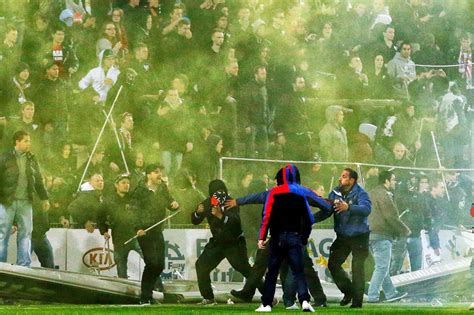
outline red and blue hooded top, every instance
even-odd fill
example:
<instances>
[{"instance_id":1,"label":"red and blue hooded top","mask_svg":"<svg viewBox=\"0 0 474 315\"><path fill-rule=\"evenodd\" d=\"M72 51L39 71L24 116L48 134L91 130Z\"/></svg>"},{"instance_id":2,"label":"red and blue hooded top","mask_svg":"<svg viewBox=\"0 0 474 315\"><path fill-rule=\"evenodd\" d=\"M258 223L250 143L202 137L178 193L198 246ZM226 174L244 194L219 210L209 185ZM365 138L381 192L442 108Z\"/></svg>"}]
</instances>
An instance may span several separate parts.
<instances>
[{"instance_id":1,"label":"red and blue hooded top","mask_svg":"<svg viewBox=\"0 0 474 315\"><path fill-rule=\"evenodd\" d=\"M309 199L311 200L311 204L327 211L331 210L331 205L308 188L304 186L300 185L300 174L298 169L294 164L289 164L278 171L276 176L277 186L269 191L261 193L266 195L262 216L262 221L259 233L258 240L265 240L270 229L273 237L277 237L280 232L295 232L300 233L304 244L311 233L311 227L314 222L314 218L310 208Z\"/></svg>"}]
</instances>

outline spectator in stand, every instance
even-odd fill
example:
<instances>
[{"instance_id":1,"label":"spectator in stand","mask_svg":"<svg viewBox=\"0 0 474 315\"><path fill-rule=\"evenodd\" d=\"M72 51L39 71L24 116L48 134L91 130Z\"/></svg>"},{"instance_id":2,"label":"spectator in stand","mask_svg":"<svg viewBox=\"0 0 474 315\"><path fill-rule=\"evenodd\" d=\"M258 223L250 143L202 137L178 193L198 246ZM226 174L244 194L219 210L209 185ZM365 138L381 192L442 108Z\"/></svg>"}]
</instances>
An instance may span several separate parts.
<instances>
[{"instance_id":1,"label":"spectator in stand","mask_svg":"<svg viewBox=\"0 0 474 315\"><path fill-rule=\"evenodd\" d=\"M413 54L413 61L418 65L442 65L446 64L446 59L444 55L436 43L435 36L431 33L426 33L422 35L420 46L420 50L419 50ZM421 71L423 72L427 71L427 68L423 67Z\"/></svg>"},{"instance_id":2,"label":"spectator in stand","mask_svg":"<svg viewBox=\"0 0 474 315\"><path fill-rule=\"evenodd\" d=\"M386 5L385 0L374 0L372 3L372 9L369 15L371 21L370 26L371 24L370 28L373 29L376 24L386 22L386 25L387 24L391 23L392 19L390 15L389 9L390 8Z\"/></svg>"},{"instance_id":3,"label":"spectator in stand","mask_svg":"<svg viewBox=\"0 0 474 315\"><path fill-rule=\"evenodd\" d=\"M369 71L367 71L367 75L369 83L369 97L373 99L388 99L392 97L392 83L390 78L387 72L385 65L384 56L380 55L376 55L373 61L373 67L369 68Z\"/></svg>"},{"instance_id":4,"label":"spectator in stand","mask_svg":"<svg viewBox=\"0 0 474 315\"><path fill-rule=\"evenodd\" d=\"M229 27L228 17L224 15L221 16L220 15L216 21L215 28L216 29L218 29L222 31L224 35L224 42L227 43L231 41L232 36L230 32Z\"/></svg>"},{"instance_id":5,"label":"spectator in stand","mask_svg":"<svg viewBox=\"0 0 474 315\"><path fill-rule=\"evenodd\" d=\"M20 59L21 54L20 52L20 48L17 42L18 38L18 32L17 28L13 25L7 25L5 29L5 33L3 40L0 44L0 65L2 69L0 71L0 82L4 83L14 74L13 72L16 66Z\"/></svg>"},{"instance_id":6,"label":"spectator in stand","mask_svg":"<svg viewBox=\"0 0 474 315\"><path fill-rule=\"evenodd\" d=\"M19 63L16 67L15 71L13 76L9 78L9 81L1 87L0 87L3 91L4 98L4 104L5 108L4 111L7 116L17 116L21 107L21 104L31 99L32 91L30 79L30 69L28 65L24 63Z\"/></svg>"},{"instance_id":7,"label":"spectator in stand","mask_svg":"<svg viewBox=\"0 0 474 315\"><path fill-rule=\"evenodd\" d=\"M116 57L121 58L123 57L123 45L120 38L117 35L117 31L114 22L106 22L102 27L102 36L98 40L96 44L96 51L97 57L104 50L111 50Z\"/></svg>"},{"instance_id":8,"label":"spectator in stand","mask_svg":"<svg viewBox=\"0 0 474 315\"><path fill-rule=\"evenodd\" d=\"M396 121L392 127L393 133L393 139L403 142L407 149L409 153L409 158L413 160L416 155L417 151L421 149L422 145L420 141L420 120L416 116L415 108L414 103L407 101L403 101L401 111L395 115Z\"/></svg>"},{"instance_id":9,"label":"spectator in stand","mask_svg":"<svg viewBox=\"0 0 474 315\"><path fill-rule=\"evenodd\" d=\"M251 17L251 13L249 7L241 7L238 12L237 21L231 24L231 34L233 34L235 38L235 44L242 41L244 42L250 37L252 30L251 23L252 25Z\"/></svg>"},{"instance_id":10,"label":"spectator in stand","mask_svg":"<svg viewBox=\"0 0 474 315\"><path fill-rule=\"evenodd\" d=\"M8 123L6 127L4 138L7 140L11 139L16 131L21 130L28 132L32 140L33 140L34 148L41 148L39 141L40 124L36 122L35 117L35 104L30 101L27 101L21 104L20 118L13 117ZM8 147L11 143L4 143L3 146L4 148Z\"/></svg>"},{"instance_id":11,"label":"spectator in stand","mask_svg":"<svg viewBox=\"0 0 474 315\"><path fill-rule=\"evenodd\" d=\"M127 53L129 48L128 43L128 39L126 31L124 24L122 20L124 17L124 12L123 10L119 8L114 8L116 9L113 9L111 18L113 23L115 27L116 33L118 39L121 44L121 48L124 52L125 54Z\"/></svg>"},{"instance_id":12,"label":"spectator in stand","mask_svg":"<svg viewBox=\"0 0 474 315\"><path fill-rule=\"evenodd\" d=\"M164 173L169 177L175 176L181 167L183 155L187 147L191 145L192 141L191 136L187 131L188 111L179 95L178 91L174 89L169 89L162 103L158 105L158 109L152 119L151 124L157 129L156 134L156 140L158 140L161 151L161 160L163 164Z\"/></svg>"},{"instance_id":13,"label":"spectator in stand","mask_svg":"<svg viewBox=\"0 0 474 315\"><path fill-rule=\"evenodd\" d=\"M416 79L416 73L415 64L410 58L412 49L412 45L408 42L403 42L400 46L400 52L396 54L394 58L388 62L387 67L388 73L394 81L394 96L405 99L409 98L408 89L408 85Z\"/></svg>"},{"instance_id":14,"label":"spectator in stand","mask_svg":"<svg viewBox=\"0 0 474 315\"><path fill-rule=\"evenodd\" d=\"M105 49L99 53L99 66L90 70L85 77L80 80L78 84L80 89L84 90L91 86L95 93L91 98L94 103L105 103L109 91L116 82L121 71L116 66L116 56L111 49ZM112 27L116 27L112 24L108 24Z\"/></svg>"},{"instance_id":15,"label":"spectator in stand","mask_svg":"<svg viewBox=\"0 0 474 315\"><path fill-rule=\"evenodd\" d=\"M292 84L292 90L282 95L276 109L275 118L275 128L277 132L282 132L288 141L288 153L292 155L288 156L292 159L300 160L308 158L311 153L311 148L307 145L310 141L309 137L310 125L311 123L308 116L309 107L307 103L308 94L308 90L304 76L297 75Z\"/></svg>"},{"instance_id":16,"label":"spectator in stand","mask_svg":"<svg viewBox=\"0 0 474 315\"><path fill-rule=\"evenodd\" d=\"M139 21L143 21L143 17L146 13L140 5L140 0L128 0L128 3L124 6L122 8L124 12L124 24L126 31L128 35L129 44L133 45L136 41L135 35L140 32L139 28L142 23Z\"/></svg>"},{"instance_id":17,"label":"spectator in stand","mask_svg":"<svg viewBox=\"0 0 474 315\"><path fill-rule=\"evenodd\" d=\"M325 161L348 161L348 146L346 129L342 125L344 118L344 108L338 105L331 105L326 110L326 123L319 133L320 144L321 146L321 152Z\"/></svg>"},{"instance_id":18,"label":"spectator in stand","mask_svg":"<svg viewBox=\"0 0 474 315\"><path fill-rule=\"evenodd\" d=\"M38 53L41 51L43 44L49 41L51 36L49 26L50 28L50 22L48 16L36 13L33 18L32 25L25 31L22 46L22 60L28 64L30 64L34 71L41 71L40 65L34 63L39 61L37 57Z\"/></svg>"},{"instance_id":19,"label":"spectator in stand","mask_svg":"<svg viewBox=\"0 0 474 315\"><path fill-rule=\"evenodd\" d=\"M105 149L101 147L98 147L94 153L92 155L91 161L87 170L86 174L84 178L86 179L91 177L94 174L99 174L103 176L104 178L104 172L105 174L107 170L104 162L104 158L106 155ZM81 172L77 175L80 179L87 164L87 161L85 161L81 166L76 169Z\"/></svg>"},{"instance_id":20,"label":"spectator in stand","mask_svg":"<svg viewBox=\"0 0 474 315\"><path fill-rule=\"evenodd\" d=\"M438 118L437 116L438 130L437 135L445 153L445 165L448 167L463 167L464 153L465 146L469 144L469 134L473 133L469 129L465 112L467 105L467 99L461 92L456 83L447 89L447 90L441 99L438 109Z\"/></svg>"},{"instance_id":21,"label":"spectator in stand","mask_svg":"<svg viewBox=\"0 0 474 315\"><path fill-rule=\"evenodd\" d=\"M398 51L398 47L396 46L394 41L395 35L395 28L391 24L383 26L383 30L381 34L381 39L376 38L376 41L368 45L364 50L364 60L371 61L377 55L381 55L386 63L387 62L393 59Z\"/></svg>"},{"instance_id":22,"label":"spectator in stand","mask_svg":"<svg viewBox=\"0 0 474 315\"><path fill-rule=\"evenodd\" d=\"M367 11L367 4L363 1L352 1L352 8L344 15L345 21L351 21L351 23L341 24L342 27L341 32L344 39L344 46L353 51L358 51L362 45L365 45L368 40L368 32L370 24L370 18Z\"/></svg>"},{"instance_id":23,"label":"spectator in stand","mask_svg":"<svg viewBox=\"0 0 474 315\"><path fill-rule=\"evenodd\" d=\"M267 69L263 66L256 66L254 73L254 79L246 86L242 88L241 104L244 109L243 125L247 139L246 142L246 156L265 158L268 150L268 135L269 127L273 122L274 114L273 109L269 103L269 99L267 87Z\"/></svg>"},{"instance_id":24,"label":"spectator in stand","mask_svg":"<svg viewBox=\"0 0 474 315\"><path fill-rule=\"evenodd\" d=\"M120 126L118 130L117 130L120 143L120 148L114 135L110 141L107 152L109 152L108 160L111 170L115 173L126 173L128 168L131 166L132 160L131 154L132 150L135 145L135 139L132 132L134 128L134 122L132 113L125 112L120 115ZM126 168L124 163L128 163Z\"/></svg>"},{"instance_id":25,"label":"spectator in stand","mask_svg":"<svg viewBox=\"0 0 474 315\"><path fill-rule=\"evenodd\" d=\"M159 48L163 51L163 57L171 71L179 73L186 73L192 69L192 54L195 50L197 48L191 27L191 21L187 18L182 18L177 24L176 29L166 35L163 41L164 47Z\"/></svg>"},{"instance_id":26,"label":"spectator in stand","mask_svg":"<svg viewBox=\"0 0 474 315\"><path fill-rule=\"evenodd\" d=\"M75 49L73 45L74 41L70 38L66 41L66 31L63 25L58 24L51 29L51 41L46 41L44 47L42 47L41 65L42 69L52 61L59 66L59 76L64 79L69 78L75 73L76 73L79 67L79 60L76 55Z\"/></svg>"},{"instance_id":27,"label":"spectator in stand","mask_svg":"<svg viewBox=\"0 0 474 315\"><path fill-rule=\"evenodd\" d=\"M350 160L355 162L366 163L370 163L374 162L374 156L372 146L374 140L377 127L371 124L367 123L363 123L359 125L358 132L352 140L349 148Z\"/></svg>"},{"instance_id":28,"label":"spectator in stand","mask_svg":"<svg viewBox=\"0 0 474 315\"><path fill-rule=\"evenodd\" d=\"M175 4L170 14L169 13L170 18L168 21L164 22L164 25L162 33L165 36L176 30L178 23L183 19L184 7L182 4Z\"/></svg>"},{"instance_id":29,"label":"spectator in stand","mask_svg":"<svg viewBox=\"0 0 474 315\"><path fill-rule=\"evenodd\" d=\"M225 39L224 34L221 29L215 29L212 33L211 38L212 44L210 48L210 52L209 53L214 57L211 57L215 60L218 59L216 60L222 59L221 55L225 55L225 52L222 51L222 46L224 42Z\"/></svg>"},{"instance_id":30,"label":"spectator in stand","mask_svg":"<svg viewBox=\"0 0 474 315\"><path fill-rule=\"evenodd\" d=\"M316 53L318 57L316 61L316 65L318 70L327 72L334 73L335 71L341 63L333 59L343 57L343 53L340 44L336 38L333 33L333 24L327 21L323 26L321 33L322 36L317 40ZM327 62L333 60L336 62Z\"/></svg>"},{"instance_id":31,"label":"spectator in stand","mask_svg":"<svg viewBox=\"0 0 474 315\"><path fill-rule=\"evenodd\" d=\"M45 68L44 75L38 83L38 87L36 88L34 97L38 104L37 112L38 120L43 124L49 121L54 121L54 127L57 133L57 142L60 143L66 141L67 137L70 101L69 97L69 89L67 85L60 77L60 68L57 63L53 61L49 61Z\"/></svg>"},{"instance_id":32,"label":"spectator in stand","mask_svg":"<svg viewBox=\"0 0 474 315\"><path fill-rule=\"evenodd\" d=\"M364 99L369 93L369 83L367 75L363 71L363 65L361 60L359 56L354 55L350 57L349 65L343 70L341 76L338 77L340 82L338 97L345 99Z\"/></svg>"},{"instance_id":33,"label":"spectator in stand","mask_svg":"<svg viewBox=\"0 0 474 315\"><path fill-rule=\"evenodd\" d=\"M171 194L177 197L177 201L181 206L182 212L173 218L173 223L183 225L191 223L189 219L194 211L195 207L201 200L205 199L205 194L198 189L196 185L198 179L196 175L189 172L189 170L182 168L178 173L174 185L170 189Z\"/></svg>"},{"instance_id":34,"label":"spectator in stand","mask_svg":"<svg viewBox=\"0 0 474 315\"><path fill-rule=\"evenodd\" d=\"M466 90L470 90L474 89L474 84L472 78L472 65L473 59L472 52L471 39L469 34L465 33L461 35L460 43L461 45L457 59L459 65L458 72L461 79L465 82L465 86Z\"/></svg>"}]
</instances>

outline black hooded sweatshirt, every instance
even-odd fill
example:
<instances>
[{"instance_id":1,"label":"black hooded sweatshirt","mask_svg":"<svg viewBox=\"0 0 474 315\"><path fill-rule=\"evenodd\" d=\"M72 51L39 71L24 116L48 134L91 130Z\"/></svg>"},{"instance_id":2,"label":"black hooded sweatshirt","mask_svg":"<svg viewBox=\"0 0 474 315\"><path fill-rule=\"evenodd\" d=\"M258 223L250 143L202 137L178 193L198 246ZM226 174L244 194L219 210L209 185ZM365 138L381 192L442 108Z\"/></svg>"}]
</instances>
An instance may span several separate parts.
<instances>
[{"instance_id":1,"label":"black hooded sweatshirt","mask_svg":"<svg viewBox=\"0 0 474 315\"><path fill-rule=\"evenodd\" d=\"M233 242L243 235L243 231L241 226L240 213L239 207L234 207L223 211L223 217L220 219L212 214L213 201L212 200L215 193L221 194L226 201L232 199L228 194L227 188L224 182L216 179L210 182L209 187L209 197L204 200L200 203L204 206L204 212L200 214L195 211L191 214L191 220L194 225L199 225L206 217L210 226L212 235L213 236L212 240L222 243L229 243ZM217 206L221 206L223 210L223 199Z\"/></svg>"}]
</instances>

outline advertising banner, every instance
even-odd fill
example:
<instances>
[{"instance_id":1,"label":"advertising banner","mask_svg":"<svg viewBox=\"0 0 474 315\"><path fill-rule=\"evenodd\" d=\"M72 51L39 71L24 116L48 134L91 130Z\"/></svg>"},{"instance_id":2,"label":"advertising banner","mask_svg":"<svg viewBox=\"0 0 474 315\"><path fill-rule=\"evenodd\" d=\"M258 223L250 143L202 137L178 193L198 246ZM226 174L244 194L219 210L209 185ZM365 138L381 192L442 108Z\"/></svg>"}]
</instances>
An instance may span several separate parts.
<instances>
[{"instance_id":1,"label":"advertising banner","mask_svg":"<svg viewBox=\"0 0 474 315\"><path fill-rule=\"evenodd\" d=\"M113 253L113 245L111 240L109 248L104 239L96 229L92 234L83 229L65 229L53 228L48 231L47 236L52 246L56 268L71 271L86 273L99 273L103 275L116 276L116 268ZM196 280L195 263L211 236L210 230L204 229L165 229L164 234L166 244L165 269L162 275L162 279L179 279ZM441 247L441 255L437 257L429 246L425 233L422 233L423 253L423 267L426 268L441 261L451 261L467 256L471 249L474 237L468 233L459 233L449 230L444 230L439 232ZM334 231L327 229L312 230L308 246L308 252L321 279L328 280L330 276L327 267L330 247L335 237ZM128 258L128 275L130 279L139 280L143 271L144 263L138 253L131 251ZM225 259L211 274L211 280L226 282L240 278L234 276L234 270ZM8 263L16 263L16 235L12 235L9 245ZM32 266L40 266L35 254L32 254ZM350 256L343 266L346 270L350 270ZM404 270L409 270L408 258L405 258ZM250 247L257 245L256 244L246 244Z\"/></svg>"}]
</instances>

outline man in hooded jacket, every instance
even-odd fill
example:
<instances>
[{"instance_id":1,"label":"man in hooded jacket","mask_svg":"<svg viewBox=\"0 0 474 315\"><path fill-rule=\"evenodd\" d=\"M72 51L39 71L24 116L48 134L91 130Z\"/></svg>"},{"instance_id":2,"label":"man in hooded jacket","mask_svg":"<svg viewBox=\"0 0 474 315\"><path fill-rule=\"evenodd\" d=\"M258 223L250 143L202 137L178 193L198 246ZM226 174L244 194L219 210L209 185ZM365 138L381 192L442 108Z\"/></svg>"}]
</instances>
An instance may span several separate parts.
<instances>
[{"instance_id":1,"label":"man in hooded jacket","mask_svg":"<svg viewBox=\"0 0 474 315\"><path fill-rule=\"evenodd\" d=\"M308 196L312 196L316 200L320 199L309 189L300 185L300 174L295 165L290 164L279 170L276 176L277 186L270 190L267 195L262 215L262 222L258 238L258 249L265 249L267 242L267 233L271 230L270 250L268 264L268 269L265 279L264 291L261 306L255 310L259 312L266 312L271 311L272 303L274 297L277 278L282 261L287 258L297 287L298 297L303 311L315 312L309 303L310 297L306 280L304 274L303 247L307 244L314 218L309 205ZM321 206L327 210L330 206L324 206L322 201Z\"/></svg>"},{"instance_id":2,"label":"man in hooded jacket","mask_svg":"<svg viewBox=\"0 0 474 315\"><path fill-rule=\"evenodd\" d=\"M201 202L191 216L192 223L197 226L206 218L211 229L212 237L206 246L196 262L196 269L200 293L203 297L203 301L199 304L208 305L216 304L211 284L210 273L225 257L234 269L241 273L246 279L250 274L251 267L248 262L246 244L241 225L239 208L224 209L225 201L232 199L228 194L227 188L224 182L216 179L211 181L209 185L209 197Z\"/></svg>"},{"instance_id":3,"label":"man in hooded jacket","mask_svg":"<svg viewBox=\"0 0 474 315\"><path fill-rule=\"evenodd\" d=\"M263 287L262 279L267 267L268 256L269 254L267 249L258 249L256 255L255 262L252 268L251 276L247 280L242 290L232 290L231 294L236 297L250 303L257 288L263 293ZM311 260L308 255L307 251L303 251L305 276L310 280L309 287L317 306L325 306L327 300L322 288L318 275L314 270ZM251 194L235 199L230 200L226 202L226 207L230 208L238 205L261 204L265 204L270 191L264 191L259 193ZM332 207L327 201L317 195L311 190L304 187L303 192L308 200L310 206L329 211ZM289 179L289 183L293 184L300 185L300 177L298 168L295 165L291 164L297 174ZM296 295L292 287L291 292L285 292L288 296L288 300L294 299Z\"/></svg>"}]
</instances>

